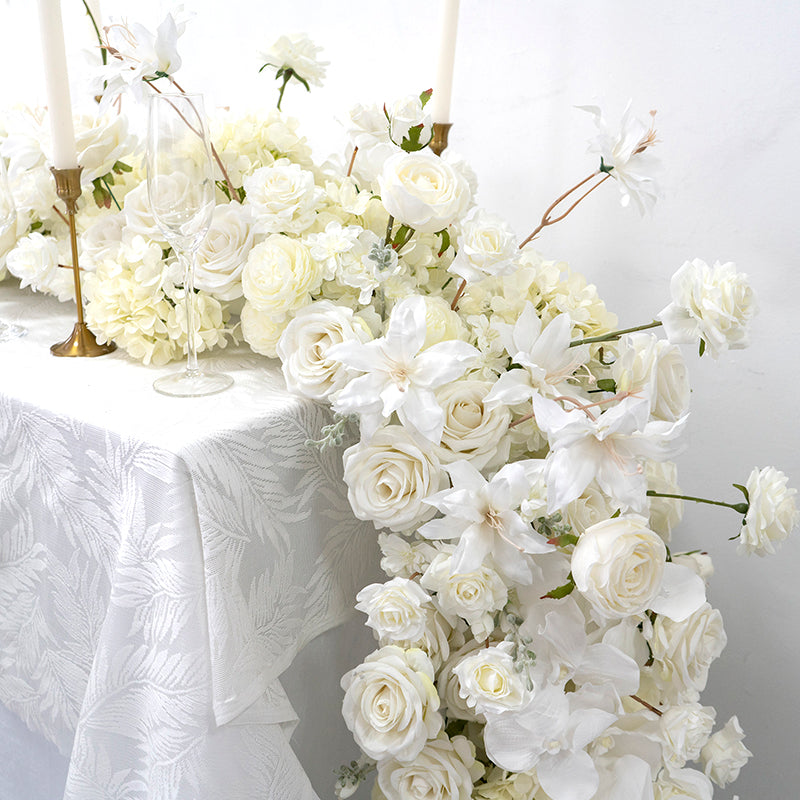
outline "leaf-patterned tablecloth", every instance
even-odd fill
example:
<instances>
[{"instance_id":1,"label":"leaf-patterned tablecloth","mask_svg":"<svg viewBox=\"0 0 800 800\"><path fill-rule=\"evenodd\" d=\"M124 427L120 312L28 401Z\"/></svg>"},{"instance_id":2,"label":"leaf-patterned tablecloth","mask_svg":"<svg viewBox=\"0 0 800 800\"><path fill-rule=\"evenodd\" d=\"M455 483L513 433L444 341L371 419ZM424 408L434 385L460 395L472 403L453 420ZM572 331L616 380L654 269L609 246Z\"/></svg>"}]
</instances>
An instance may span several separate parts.
<instances>
[{"instance_id":1,"label":"leaf-patterned tablecloth","mask_svg":"<svg viewBox=\"0 0 800 800\"><path fill-rule=\"evenodd\" d=\"M325 409L287 394L277 365L236 348L205 361L233 373L236 386L212 398L165 398L152 391L152 379L177 367L144 368L120 353L93 359L54 358L48 348L72 330L74 308L40 296L0 287L0 318L18 315L29 335L0 348L0 701L70 757L66 800L250 798L314 798L315 794L287 742L295 715L277 679L306 642L350 617L354 595L375 567L375 529L352 518L341 477L341 452L306 447L327 419Z\"/></svg>"}]
</instances>

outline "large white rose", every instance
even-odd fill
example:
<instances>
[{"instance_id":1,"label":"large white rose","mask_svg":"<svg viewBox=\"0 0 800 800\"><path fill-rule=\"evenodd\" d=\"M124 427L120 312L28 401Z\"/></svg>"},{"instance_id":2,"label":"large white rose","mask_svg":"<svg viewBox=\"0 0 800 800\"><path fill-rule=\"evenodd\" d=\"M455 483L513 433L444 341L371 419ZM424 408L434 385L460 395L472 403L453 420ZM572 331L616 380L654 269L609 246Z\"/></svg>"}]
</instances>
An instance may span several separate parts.
<instances>
[{"instance_id":1,"label":"large white rose","mask_svg":"<svg viewBox=\"0 0 800 800\"><path fill-rule=\"evenodd\" d=\"M310 293L317 290L321 282L320 268L311 258L308 250L300 241L275 233L251 249L242 274L242 287L245 298L258 309L273 315L281 315L298 310L310 301Z\"/></svg>"},{"instance_id":2,"label":"large white rose","mask_svg":"<svg viewBox=\"0 0 800 800\"><path fill-rule=\"evenodd\" d=\"M512 642L503 642L486 648L480 648L463 658L453 669L460 682L460 691L468 706L475 709L478 713L500 713L521 708L528 696L519 672L515 670L514 660L511 654L514 646Z\"/></svg>"},{"instance_id":3,"label":"large white rose","mask_svg":"<svg viewBox=\"0 0 800 800\"><path fill-rule=\"evenodd\" d=\"M642 332L623 337L619 346L619 354L611 370L618 391L632 391L643 390L651 398L651 414L653 418L670 422L678 420L688 411L690 392L687 369L680 349L676 345L647 333Z\"/></svg>"},{"instance_id":4,"label":"large white rose","mask_svg":"<svg viewBox=\"0 0 800 800\"><path fill-rule=\"evenodd\" d=\"M710 780L704 775L696 770L690 769L662 771L657 780L653 785L654 800L712 800L713 792L713 787Z\"/></svg>"},{"instance_id":5,"label":"large white rose","mask_svg":"<svg viewBox=\"0 0 800 800\"><path fill-rule=\"evenodd\" d=\"M658 315L670 341L675 344L690 344L702 339L714 358L727 349L745 348L749 343L749 325L756 312L755 297L745 274L736 272L736 266L731 261L724 264L716 262L712 268L698 258L684 263L672 277L670 287L672 302Z\"/></svg>"},{"instance_id":6,"label":"large white rose","mask_svg":"<svg viewBox=\"0 0 800 800\"><path fill-rule=\"evenodd\" d=\"M478 470L490 466L497 466L507 461L511 440L506 436L511 419L511 413L507 406L500 404L484 405L483 401L492 387L492 383L476 380L460 380L448 382L436 392L437 400L444 412L444 424L440 446L436 449L442 463L449 463L461 459L468 459Z\"/></svg>"},{"instance_id":7,"label":"large white rose","mask_svg":"<svg viewBox=\"0 0 800 800\"><path fill-rule=\"evenodd\" d=\"M83 116L79 118L76 133L76 145L78 153L78 162L83 168L81 178L82 184L89 184L93 181L110 173L116 163L130 157L136 142L135 138L129 133L126 115L110 112L103 115L93 117Z\"/></svg>"},{"instance_id":8,"label":"large white rose","mask_svg":"<svg viewBox=\"0 0 800 800\"><path fill-rule=\"evenodd\" d=\"M271 165L259 168L244 178L243 183L247 195L246 204L252 214L255 233L301 233L313 223L316 215L316 207L322 196L322 190L316 187L313 174L287 159L280 159Z\"/></svg>"},{"instance_id":9,"label":"large white rose","mask_svg":"<svg viewBox=\"0 0 800 800\"><path fill-rule=\"evenodd\" d=\"M660 590L666 561L666 548L662 539L648 528L645 520L637 515L626 515L595 524L583 532L574 548L571 561L572 574L577 588L590 603L607 618L618 619L640 613L648 608Z\"/></svg>"},{"instance_id":10,"label":"large white rose","mask_svg":"<svg viewBox=\"0 0 800 800\"><path fill-rule=\"evenodd\" d=\"M345 692L343 703L343 717L356 742L367 755L375 759L395 758L409 763L417 757L428 739L436 737L443 725L442 717L438 712L439 698L434 685L434 669L428 656L419 649L404 650L390 644L367 656L364 662L346 674L340 683Z\"/></svg>"},{"instance_id":11,"label":"large white rose","mask_svg":"<svg viewBox=\"0 0 800 800\"><path fill-rule=\"evenodd\" d=\"M414 528L434 515L436 510L423 500L447 485L447 478L430 446L417 443L401 426L391 425L378 430L368 444L360 443L349 448L343 455L344 479L348 487L348 498L356 518L363 520L371 520L377 528L386 527L394 531L402 531Z\"/></svg>"},{"instance_id":12,"label":"large white rose","mask_svg":"<svg viewBox=\"0 0 800 800\"><path fill-rule=\"evenodd\" d=\"M484 768L475 758L475 747L465 736L457 736L450 740L445 734L432 741L428 742L412 763L403 763L398 759L390 759L378 765L378 785L387 800L470 800L474 783L483 773Z\"/></svg>"},{"instance_id":13,"label":"large white rose","mask_svg":"<svg viewBox=\"0 0 800 800\"><path fill-rule=\"evenodd\" d=\"M371 584L361 590L356 597L356 609L367 615L367 625L373 629L381 641L396 643L405 640L418 640L424 635L426 626L426 609L431 607L431 598L415 581L397 577L383 584Z\"/></svg>"},{"instance_id":14,"label":"large white rose","mask_svg":"<svg viewBox=\"0 0 800 800\"><path fill-rule=\"evenodd\" d=\"M708 740L714 725L716 710L712 707L704 707L697 703L674 705L663 712L659 722L664 759L666 763L676 768L682 768L687 761L695 761L699 758L701 750Z\"/></svg>"},{"instance_id":15,"label":"large white rose","mask_svg":"<svg viewBox=\"0 0 800 800\"><path fill-rule=\"evenodd\" d=\"M746 485L749 499L749 507L740 535L740 542L737 552L750 554L755 553L761 556L775 553L774 544L785 540L792 531L800 522L800 516L794 498L797 490L787 487L787 476L773 467L767 467L761 470L756 469L751 472Z\"/></svg>"},{"instance_id":16,"label":"large white rose","mask_svg":"<svg viewBox=\"0 0 800 800\"><path fill-rule=\"evenodd\" d=\"M195 274L195 287L211 294L221 300L229 301L242 297L241 275L254 241L252 231L240 204L234 203L216 205L209 231L197 250Z\"/></svg>"},{"instance_id":17,"label":"large white rose","mask_svg":"<svg viewBox=\"0 0 800 800\"><path fill-rule=\"evenodd\" d=\"M329 347L342 342L353 341L367 342L371 337L367 326L353 315L352 309L337 305L327 300L322 300L311 304L301 309L287 327L278 344L277 352L282 362L283 373L289 388L315 400L323 400L343 387L355 373L341 362L328 357Z\"/></svg>"},{"instance_id":18,"label":"large white rose","mask_svg":"<svg viewBox=\"0 0 800 800\"><path fill-rule=\"evenodd\" d=\"M453 618L461 617L469 623L476 641L484 641L494 629L494 613L503 608L508 600L508 588L495 570L485 565L473 572L451 574L452 555L442 551L433 560L419 581L427 590L437 593L437 601L443 613Z\"/></svg>"},{"instance_id":19,"label":"large white rose","mask_svg":"<svg viewBox=\"0 0 800 800\"><path fill-rule=\"evenodd\" d=\"M727 641L720 612L707 603L683 621L677 622L659 615L647 635L654 662L651 671L665 697L674 702L697 702L699 694L706 686L710 665L722 653Z\"/></svg>"},{"instance_id":20,"label":"large white rose","mask_svg":"<svg viewBox=\"0 0 800 800\"><path fill-rule=\"evenodd\" d=\"M56 295L61 302L74 300L75 294L73 273L71 269L63 269L59 267L59 251L58 242L52 237L35 232L29 234L18 241L16 246L7 253L6 266L9 272L20 280L21 287L30 286L33 290Z\"/></svg>"},{"instance_id":21,"label":"large white rose","mask_svg":"<svg viewBox=\"0 0 800 800\"><path fill-rule=\"evenodd\" d=\"M718 786L723 787L737 779L742 768L753 754L743 744L744 733L736 716L732 716L722 729L713 734L702 749L701 753L705 774Z\"/></svg>"},{"instance_id":22,"label":"large white rose","mask_svg":"<svg viewBox=\"0 0 800 800\"><path fill-rule=\"evenodd\" d=\"M398 222L425 233L433 233L446 228L467 209L470 201L470 193L466 180L445 161L427 151L407 154L399 152L388 158L378 179L381 199L386 209Z\"/></svg>"}]
</instances>

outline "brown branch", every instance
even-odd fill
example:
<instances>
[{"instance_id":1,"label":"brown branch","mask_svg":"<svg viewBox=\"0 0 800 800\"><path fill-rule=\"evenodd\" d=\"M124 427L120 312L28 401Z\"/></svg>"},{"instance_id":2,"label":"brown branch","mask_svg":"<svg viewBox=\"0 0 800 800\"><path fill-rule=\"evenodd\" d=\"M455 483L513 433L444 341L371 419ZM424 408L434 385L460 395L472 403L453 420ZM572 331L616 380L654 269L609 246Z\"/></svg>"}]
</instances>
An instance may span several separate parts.
<instances>
[{"instance_id":1,"label":"brown branch","mask_svg":"<svg viewBox=\"0 0 800 800\"><path fill-rule=\"evenodd\" d=\"M636 695L630 695L631 698L638 702L652 712L659 716L663 716L663 712L656 708L646 701Z\"/></svg>"},{"instance_id":2,"label":"brown branch","mask_svg":"<svg viewBox=\"0 0 800 800\"><path fill-rule=\"evenodd\" d=\"M351 157L346 175L348 177L350 177L353 169L355 159L359 148L355 146Z\"/></svg>"},{"instance_id":3,"label":"brown branch","mask_svg":"<svg viewBox=\"0 0 800 800\"><path fill-rule=\"evenodd\" d=\"M458 303L462 296L466 288L466 280L462 278L461 282L459 286L451 304L451 310L456 311L457 309Z\"/></svg>"}]
</instances>

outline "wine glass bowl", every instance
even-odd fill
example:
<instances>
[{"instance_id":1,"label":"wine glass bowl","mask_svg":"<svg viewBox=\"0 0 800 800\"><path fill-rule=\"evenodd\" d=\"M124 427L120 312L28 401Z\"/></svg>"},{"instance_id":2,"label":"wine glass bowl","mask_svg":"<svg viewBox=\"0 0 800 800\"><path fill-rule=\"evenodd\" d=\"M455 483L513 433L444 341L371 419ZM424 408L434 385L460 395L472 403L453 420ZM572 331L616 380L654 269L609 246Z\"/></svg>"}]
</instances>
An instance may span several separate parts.
<instances>
[{"instance_id":1,"label":"wine glass bowl","mask_svg":"<svg viewBox=\"0 0 800 800\"><path fill-rule=\"evenodd\" d=\"M228 375L200 370L197 363L197 343L199 336L195 330L194 281L196 253L210 226L215 203L215 191L210 150L201 96L185 94L158 94L150 98L147 146L147 188L151 213L163 236L177 254L184 267L185 313L187 337L187 367L183 372L161 377L154 382L154 388L161 393L173 396L198 396L212 394L228 388L234 380Z\"/></svg>"}]
</instances>

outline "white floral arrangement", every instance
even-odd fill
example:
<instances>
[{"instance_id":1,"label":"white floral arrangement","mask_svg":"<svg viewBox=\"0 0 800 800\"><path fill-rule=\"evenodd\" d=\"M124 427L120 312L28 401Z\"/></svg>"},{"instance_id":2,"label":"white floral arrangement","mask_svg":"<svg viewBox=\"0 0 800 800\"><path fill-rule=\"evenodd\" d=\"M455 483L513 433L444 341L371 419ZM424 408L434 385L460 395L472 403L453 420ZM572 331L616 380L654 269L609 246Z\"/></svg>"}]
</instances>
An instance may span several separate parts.
<instances>
[{"instance_id":1,"label":"white floral arrangement","mask_svg":"<svg viewBox=\"0 0 800 800\"><path fill-rule=\"evenodd\" d=\"M540 255L530 243L542 229L561 220L601 182L616 182L625 204L649 210L657 198L654 122L641 122L628 110L615 131L596 108L598 169L558 199L522 244L503 220L474 205L475 177L463 159L431 153L432 123L425 110L429 92L385 106L353 108L347 157L316 165L295 121L277 110L240 117L221 115L210 126L219 176L218 206L198 259L196 328L187 330L176 258L149 215L140 147L111 103L125 90L139 97L163 84L182 92L174 77L180 63L176 43L188 19L170 14L154 34L141 26L111 25L104 33L108 64L98 72L99 113L77 121L85 191L79 213L88 323L100 341L114 340L134 359L158 365L182 357L190 334L202 352L241 336L255 352L280 359L288 388L334 410L321 446L341 443L351 422L358 424L358 441L344 451L344 477L354 515L375 524L386 581L365 587L356 598L378 647L342 679L344 719L363 755L340 771L335 791L344 799L374 770L373 799L506 800L706 800L735 779L750 755L736 716L719 727L714 708L700 704L711 666L727 644L721 614L705 600L712 562L704 551L671 552L670 539L686 499L729 507L742 519L735 533L740 553L771 554L800 522L794 494L784 474L772 467L754 469L733 503L682 495L673 462L689 412L689 381L679 345L695 345L715 358L745 345L756 302L746 277L732 265L689 260L674 273L669 304L648 323L623 330L584 277ZM66 231L49 171L42 115L14 110L1 122L0 154L8 163L19 214L18 229L0 243L1 264L25 286L69 300L73 281L64 263ZM316 45L303 36L281 38L263 57L277 72L280 102L290 82L319 86L325 73Z\"/></svg>"}]
</instances>

